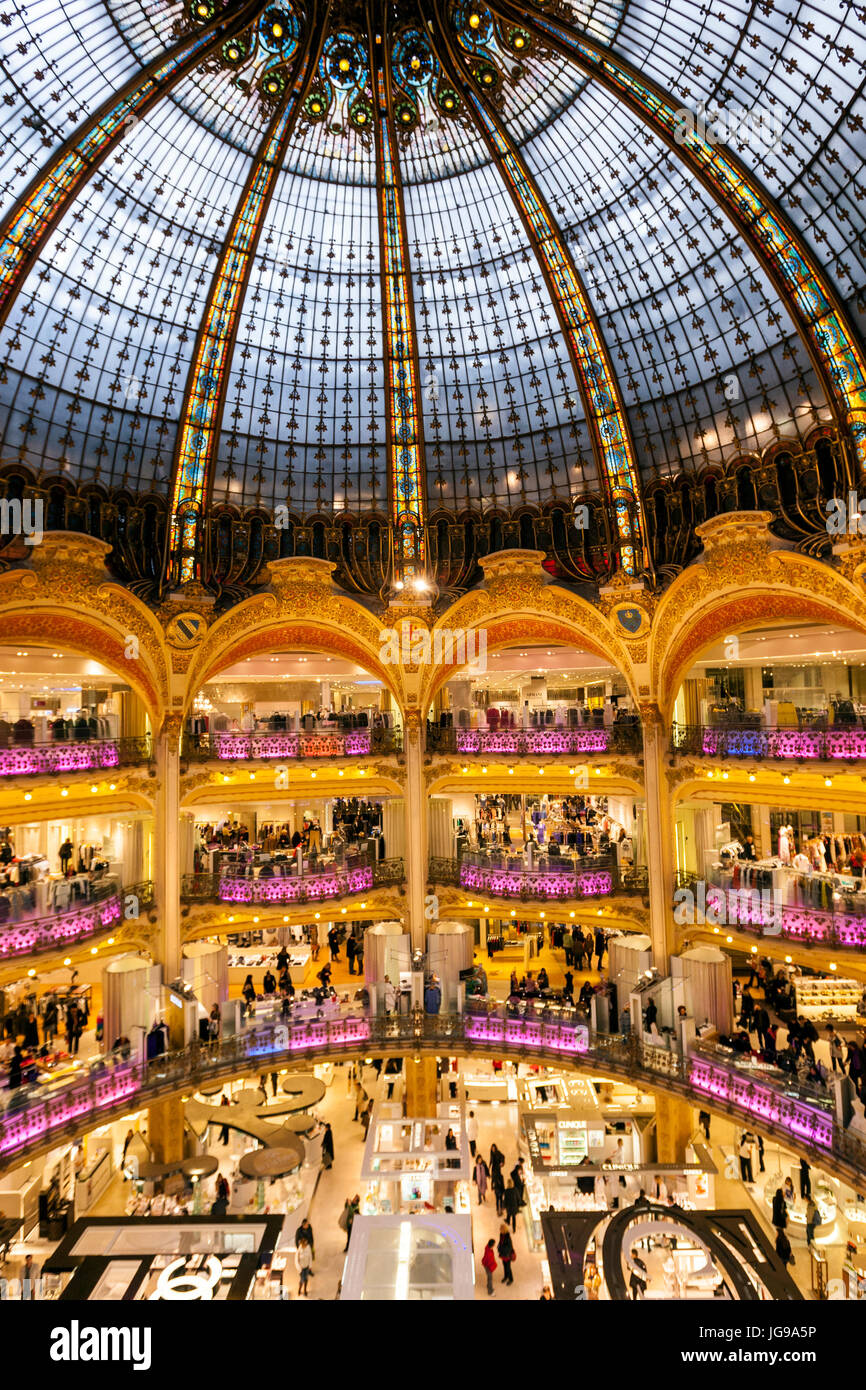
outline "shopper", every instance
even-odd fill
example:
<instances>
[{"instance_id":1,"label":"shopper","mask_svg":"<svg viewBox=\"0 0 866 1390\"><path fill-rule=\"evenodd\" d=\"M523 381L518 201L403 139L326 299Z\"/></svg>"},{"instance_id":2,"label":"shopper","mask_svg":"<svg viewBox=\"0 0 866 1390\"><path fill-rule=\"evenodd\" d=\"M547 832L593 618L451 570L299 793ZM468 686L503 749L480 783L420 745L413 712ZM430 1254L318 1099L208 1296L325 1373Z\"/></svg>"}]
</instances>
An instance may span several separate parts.
<instances>
[{"instance_id":1,"label":"shopper","mask_svg":"<svg viewBox=\"0 0 866 1390\"><path fill-rule=\"evenodd\" d=\"M510 1175L518 1194L519 1205L522 1207L526 1204L525 1189L524 1168L522 1158L518 1160Z\"/></svg>"},{"instance_id":2,"label":"shopper","mask_svg":"<svg viewBox=\"0 0 866 1390\"><path fill-rule=\"evenodd\" d=\"M782 1261L784 1265L793 1264L794 1258L790 1242L784 1230L780 1228L777 1231L775 1246L776 1253Z\"/></svg>"},{"instance_id":3,"label":"shopper","mask_svg":"<svg viewBox=\"0 0 866 1390\"><path fill-rule=\"evenodd\" d=\"M566 967L574 965L574 937L571 929L567 927L563 935L563 943Z\"/></svg>"},{"instance_id":4,"label":"shopper","mask_svg":"<svg viewBox=\"0 0 866 1390\"><path fill-rule=\"evenodd\" d=\"M574 966L579 971L584 970L584 960L588 944L579 925L575 930L573 937L573 954Z\"/></svg>"},{"instance_id":5,"label":"shopper","mask_svg":"<svg viewBox=\"0 0 866 1390\"><path fill-rule=\"evenodd\" d=\"M251 973L247 975L242 990L242 995L248 1008L255 1002L256 996L256 992Z\"/></svg>"},{"instance_id":6,"label":"shopper","mask_svg":"<svg viewBox=\"0 0 866 1390\"><path fill-rule=\"evenodd\" d=\"M449 1127L445 1139L445 1147L446 1151L456 1151L458 1147L457 1140L452 1128Z\"/></svg>"},{"instance_id":7,"label":"shopper","mask_svg":"<svg viewBox=\"0 0 866 1390\"><path fill-rule=\"evenodd\" d=\"M359 1076L356 1075L351 1084L355 1102L355 1112L353 1116L353 1121L358 1121L362 1107L366 1106L367 1100L365 1092Z\"/></svg>"},{"instance_id":8,"label":"shopper","mask_svg":"<svg viewBox=\"0 0 866 1390\"><path fill-rule=\"evenodd\" d=\"M516 1257L514 1246L507 1224L503 1222L500 1227L500 1233L497 1248L498 1253L503 1266L504 1276L502 1282L506 1284L513 1284L513 1275L511 1267Z\"/></svg>"},{"instance_id":9,"label":"shopper","mask_svg":"<svg viewBox=\"0 0 866 1390\"><path fill-rule=\"evenodd\" d=\"M637 1254L632 1254L630 1261L630 1269L629 1288L634 1302L644 1298L646 1292L647 1278L647 1268L643 1260Z\"/></svg>"},{"instance_id":10,"label":"shopper","mask_svg":"<svg viewBox=\"0 0 866 1390\"><path fill-rule=\"evenodd\" d=\"M758 1043L759 1049L763 1051L766 1047L767 1043L767 1030L770 1024L770 1019L768 1011L763 1004L759 1004L755 1009L752 1018L752 1027L757 1034Z\"/></svg>"},{"instance_id":11,"label":"shopper","mask_svg":"<svg viewBox=\"0 0 866 1390\"><path fill-rule=\"evenodd\" d=\"M502 1217L505 1213L505 1182L501 1168L497 1168L491 1174L491 1183L496 1205L496 1215Z\"/></svg>"},{"instance_id":12,"label":"shopper","mask_svg":"<svg viewBox=\"0 0 866 1390\"><path fill-rule=\"evenodd\" d=\"M214 1043L219 1040L221 1029L221 1011L219 1003L215 1003L212 1007L208 1020L208 1037L210 1042Z\"/></svg>"},{"instance_id":13,"label":"shopper","mask_svg":"<svg viewBox=\"0 0 866 1390\"><path fill-rule=\"evenodd\" d=\"M752 1158L752 1138L748 1132L743 1132L740 1137L738 1150L741 1179L744 1183L753 1183Z\"/></svg>"},{"instance_id":14,"label":"shopper","mask_svg":"<svg viewBox=\"0 0 866 1390\"><path fill-rule=\"evenodd\" d=\"M366 1141L369 1126L371 1122L374 1103L372 1097L361 1111L360 1120L363 1132L362 1141Z\"/></svg>"},{"instance_id":15,"label":"shopper","mask_svg":"<svg viewBox=\"0 0 866 1390\"><path fill-rule=\"evenodd\" d=\"M505 1189L503 1201L506 1221L510 1221L512 1230L516 1232L516 1221L520 1206L519 1194L512 1180L510 1178Z\"/></svg>"},{"instance_id":16,"label":"shopper","mask_svg":"<svg viewBox=\"0 0 866 1390\"><path fill-rule=\"evenodd\" d=\"M296 1230L295 1235L296 1247L300 1244L301 1238L305 1239L308 1243L314 1260L314 1240L313 1229L308 1217L305 1216Z\"/></svg>"},{"instance_id":17,"label":"shopper","mask_svg":"<svg viewBox=\"0 0 866 1390\"><path fill-rule=\"evenodd\" d=\"M820 1214L816 1203L810 1192L807 1200L805 1213L806 1227L806 1242L809 1247L813 1242L816 1228L820 1221Z\"/></svg>"},{"instance_id":18,"label":"shopper","mask_svg":"<svg viewBox=\"0 0 866 1390\"><path fill-rule=\"evenodd\" d=\"M564 975L563 998L573 1004L574 1002L574 978L571 970L566 970Z\"/></svg>"},{"instance_id":19,"label":"shopper","mask_svg":"<svg viewBox=\"0 0 866 1390\"><path fill-rule=\"evenodd\" d=\"M330 1169L334 1161L334 1142L332 1129L330 1123L326 1122L321 1144L322 1160L322 1166L326 1169Z\"/></svg>"},{"instance_id":20,"label":"shopper","mask_svg":"<svg viewBox=\"0 0 866 1390\"><path fill-rule=\"evenodd\" d=\"M360 1196L357 1194L351 1198L347 1198L338 1223L343 1231L346 1233L346 1243L344 1247L344 1252L348 1250L350 1241L353 1222L360 1209Z\"/></svg>"},{"instance_id":21,"label":"shopper","mask_svg":"<svg viewBox=\"0 0 866 1390\"><path fill-rule=\"evenodd\" d=\"M487 1241L481 1263L486 1275L487 1289L488 1296L495 1296L495 1292L493 1284L493 1274L497 1267L494 1251L496 1242L494 1238L491 1238Z\"/></svg>"},{"instance_id":22,"label":"shopper","mask_svg":"<svg viewBox=\"0 0 866 1390\"><path fill-rule=\"evenodd\" d=\"M353 935L349 935L346 942L346 954L350 975L354 975L355 971L356 944L356 940Z\"/></svg>"},{"instance_id":23,"label":"shopper","mask_svg":"<svg viewBox=\"0 0 866 1390\"><path fill-rule=\"evenodd\" d=\"M485 1203L489 1176L489 1169L482 1155L479 1154L476 1159L474 1170L473 1179L476 1184L478 1192L478 1201L479 1205Z\"/></svg>"},{"instance_id":24,"label":"shopper","mask_svg":"<svg viewBox=\"0 0 866 1390\"><path fill-rule=\"evenodd\" d=\"M539 1301L554 1301L552 1293L549 1286L545 1285L542 1289L539 1299Z\"/></svg>"},{"instance_id":25,"label":"shopper","mask_svg":"<svg viewBox=\"0 0 866 1390\"><path fill-rule=\"evenodd\" d=\"M831 1059L832 1069L834 1073L838 1070L844 1075L845 1071L844 1052L844 1044L842 1039L836 1031L833 1025L828 1025L827 1030Z\"/></svg>"},{"instance_id":26,"label":"shopper","mask_svg":"<svg viewBox=\"0 0 866 1390\"><path fill-rule=\"evenodd\" d=\"M67 1047L69 1052L74 1055L78 1053L80 1040L83 1029L83 1017L76 1003L72 1003L67 1010L66 1023Z\"/></svg>"},{"instance_id":27,"label":"shopper","mask_svg":"<svg viewBox=\"0 0 866 1390\"><path fill-rule=\"evenodd\" d=\"M478 1131L478 1122L473 1111L470 1110L465 1127L471 1155L474 1158L476 1154Z\"/></svg>"},{"instance_id":28,"label":"shopper","mask_svg":"<svg viewBox=\"0 0 866 1390\"><path fill-rule=\"evenodd\" d=\"M780 1231L784 1231L788 1223L788 1216L783 1189L779 1187L774 1195L772 1205L772 1214L771 1218L773 1226Z\"/></svg>"},{"instance_id":29,"label":"shopper","mask_svg":"<svg viewBox=\"0 0 866 1390\"><path fill-rule=\"evenodd\" d=\"M295 1265L299 1275L298 1296L308 1296L308 1280L312 1272L313 1255L311 1247L305 1236L300 1237L295 1254Z\"/></svg>"},{"instance_id":30,"label":"shopper","mask_svg":"<svg viewBox=\"0 0 866 1390\"><path fill-rule=\"evenodd\" d=\"M8 1089L20 1088L22 1082L23 1051L20 1045L16 1045L8 1069Z\"/></svg>"},{"instance_id":31,"label":"shopper","mask_svg":"<svg viewBox=\"0 0 866 1390\"><path fill-rule=\"evenodd\" d=\"M491 1174L494 1178L496 1173L504 1168L505 1160L505 1156L494 1142L491 1146L489 1164Z\"/></svg>"},{"instance_id":32,"label":"shopper","mask_svg":"<svg viewBox=\"0 0 866 1390\"><path fill-rule=\"evenodd\" d=\"M811 1196L811 1190L810 1164L802 1157L799 1166L799 1178L800 1194L801 1198L805 1200Z\"/></svg>"},{"instance_id":33,"label":"shopper","mask_svg":"<svg viewBox=\"0 0 866 1390\"><path fill-rule=\"evenodd\" d=\"M759 1164L759 1170L761 1173L765 1172L764 1149L764 1144L762 1135L758 1132L757 1139L757 1145Z\"/></svg>"},{"instance_id":34,"label":"shopper","mask_svg":"<svg viewBox=\"0 0 866 1390\"><path fill-rule=\"evenodd\" d=\"M25 1261L21 1274L21 1300L26 1301L34 1301L40 1274L39 1267L34 1264L33 1255L28 1253L25 1257Z\"/></svg>"},{"instance_id":35,"label":"shopper","mask_svg":"<svg viewBox=\"0 0 866 1390\"><path fill-rule=\"evenodd\" d=\"M595 933L595 952L597 959L597 967L600 972L602 961L606 947L606 941L604 931L600 928L596 928Z\"/></svg>"},{"instance_id":36,"label":"shopper","mask_svg":"<svg viewBox=\"0 0 866 1390\"><path fill-rule=\"evenodd\" d=\"M219 1142L224 1145L228 1145L229 1141L229 1126L223 1123L220 1133ZM221 1107L227 1107L230 1103L229 1098L223 1093L220 1103Z\"/></svg>"}]
</instances>

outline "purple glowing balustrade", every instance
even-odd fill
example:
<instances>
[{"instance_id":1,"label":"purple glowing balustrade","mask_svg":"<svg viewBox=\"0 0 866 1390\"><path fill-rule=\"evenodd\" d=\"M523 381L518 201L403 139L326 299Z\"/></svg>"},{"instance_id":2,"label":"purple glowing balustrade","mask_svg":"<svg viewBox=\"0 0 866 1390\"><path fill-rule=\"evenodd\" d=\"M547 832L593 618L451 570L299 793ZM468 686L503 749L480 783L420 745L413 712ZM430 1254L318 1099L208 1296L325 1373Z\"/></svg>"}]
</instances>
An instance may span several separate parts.
<instances>
[{"instance_id":1,"label":"purple glowing balustrade","mask_svg":"<svg viewBox=\"0 0 866 1390\"><path fill-rule=\"evenodd\" d=\"M859 728L835 728L830 730L782 728L735 729L721 728L703 728L701 746L703 755L709 757L724 756L748 758L788 759L802 761L827 759L832 760L866 760L866 730Z\"/></svg>"},{"instance_id":2,"label":"purple glowing balustrade","mask_svg":"<svg viewBox=\"0 0 866 1390\"><path fill-rule=\"evenodd\" d=\"M120 763L120 752L117 744L110 742L39 745L0 749L0 776L27 775L33 776L48 773L87 771L96 769L117 767Z\"/></svg>"},{"instance_id":3,"label":"purple glowing balustrade","mask_svg":"<svg viewBox=\"0 0 866 1390\"><path fill-rule=\"evenodd\" d=\"M550 1047L558 1051L578 1053L586 1053L589 1048L589 1031L587 1026L582 1024L546 1023L541 1020L528 1018L476 1015L467 1015L464 1021L464 1036L469 1041L496 1044L507 1043L521 1046Z\"/></svg>"},{"instance_id":4,"label":"purple glowing balustrade","mask_svg":"<svg viewBox=\"0 0 866 1390\"><path fill-rule=\"evenodd\" d=\"M501 730L481 729L457 729L456 734L456 750L461 753L510 754L597 754L609 752L611 744L611 732L605 728L592 730L530 729L526 730L506 728Z\"/></svg>"},{"instance_id":5,"label":"purple glowing balustrade","mask_svg":"<svg viewBox=\"0 0 866 1390\"><path fill-rule=\"evenodd\" d=\"M836 944L854 949L866 949L866 918L790 905L780 907L776 905L771 894L749 889L724 889L709 885L706 892L706 920L709 925L736 925L746 928L765 929L765 935L777 935L788 940L814 944Z\"/></svg>"},{"instance_id":6,"label":"purple glowing balustrade","mask_svg":"<svg viewBox=\"0 0 866 1390\"><path fill-rule=\"evenodd\" d=\"M703 1059L691 1058L689 1080L694 1088L747 1112L779 1125L797 1136L827 1148L833 1145L833 1120L827 1112L786 1096L778 1089L764 1083L749 1080L740 1074L708 1063Z\"/></svg>"},{"instance_id":7,"label":"purple glowing balustrade","mask_svg":"<svg viewBox=\"0 0 866 1390\"><path fill-rule=\"evenodd\" d=\"M96 931L106 929L122 919L120 897L116 895L104 900L57 916L20 922L0 928L0 959L17 957L46 950L52 947L60 948L90 936Z\"/></svg>"},{"instance_id":8,"label":"purple glowing balustrade","mask_svg":"<svg viewBox=\"0 0 866 1390\"><path fill-rule=\"evenodd\" d=\"M66 1090L36 1100L17 1112L10 1104L0 1116L0 1154L10 1153L38 1140L47 1133L91 1112L121 1102L141 1090L141 1076L137 1063L120 1063L102 1073L92 1072L89 1079L84 1076L75 1078Z\"/></svg>"},{"instance_id":9,"label":"purple glowing balustrade","mask_svg":"<svg viewBox=\"0 0 866 1390\"><path fill-rule=\"evenodd\" d=\"M613 875L611 871L603 870L570 873L563 871L531 873L518 870L495 869L462 863L459 876L460 886L487 894L493 897L515 897L524 896L555 900L607 896L613 892Z\"/></svg>"},{"instance_id":10,"label":"purple glowing balustrade","mask_svg":"<svg viewBox=\"0 0 866 1390\"><path fill-rule=\"evenodd\" d=\"M216 756L222 760L279 759L354 756L369 754L371 749L371 732L370 729L331 734L279 733L258 735L226 734L215 734Z\"/></svg>"},{"instance_id":11,"label":"purple glowing balustrade","mask_svg":"<svg viewBox=\"0 0 866 1390\"><path fill-rule=\"evenodd\" d=\"M246 879L236 878L221 878L219 888L219 900L226 902L249 903L283 903L304 900L316 900L341 897L366 891L373 887L373 870L371 866L363 866L341 873L311 875L301 878Z\"/></svg>"}]
</instances>

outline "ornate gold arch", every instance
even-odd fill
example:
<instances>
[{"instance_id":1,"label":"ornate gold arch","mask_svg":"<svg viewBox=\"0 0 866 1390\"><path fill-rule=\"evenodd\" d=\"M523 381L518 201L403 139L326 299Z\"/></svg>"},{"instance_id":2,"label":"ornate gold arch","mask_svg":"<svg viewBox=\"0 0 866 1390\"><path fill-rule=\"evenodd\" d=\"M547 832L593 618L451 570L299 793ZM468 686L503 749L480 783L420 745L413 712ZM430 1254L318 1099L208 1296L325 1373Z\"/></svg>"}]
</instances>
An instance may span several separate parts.
<instances>
[{"instance_id":1,"label":"ornate gold arch","mask_svg":"<svg viewBox=\"0 0 866 1390\"><path fill-rule=\"evenodd\" d=\"M652 627L650 647L651 686L665 719L669 719L681 684L698 654L721 636L749 630L758 623L778 620L841 621L866 634L866 596L859 585L831 566L780 546L768 531L769 513L730 513L696 528L704 543L705 562L693 564L680 574L661 600Z\"/></svg>"},{"instance_id":2,"label":"ornate gold arch","mask_svg":"<svg viewBox=\"0 0 866 1390\"><path fill-rule=\"evenodd\" d=\"M541 566L543 552L507 551L481 560L485 573L484 586L464 596L446 610L431 630L431 638L438 631L485 631L488 652L523 642L548 642L577 646L612 664L622 674L636 700L638 695L631 658L606 617L589 602L549 582ZM421 676L420 707L425 712L442 684L456 673L454 665L431 664Z\"/></svg>"},{"instance_id":3,"label":"ornate gold arch","mask_svg":"<svg viewBox=\"0 0 866 1390\"><path fill-rule=\"evenodd\" d=\"M155 732L159 730L168 701L168 674L162 630L153 614L131 592L108 578L103 563L110 546L92 538L48 533L34 550L30 568L11 569L0 576L0 642L24 642L68 649L98 660L127 682L143 701Z\"/></svg>"},{"instance_id":4,"label":"ornate gold arch","mask_svg":"<svg viewBox=\"0 0 866 1390\"><path fill-rule=\"evenodd\" d=\"M271 590L244 601L214 623L205 636L188 673L184 704L185 711L202 683L238 661L293 643L350 659L383 681L402 709L405 702L402 675L399 667L389 666L381 661L382 633L388 624L378 620L353 598L336 590L331 582L333 563L297 558L270 563Z\"/></svg>"}]
</instances>

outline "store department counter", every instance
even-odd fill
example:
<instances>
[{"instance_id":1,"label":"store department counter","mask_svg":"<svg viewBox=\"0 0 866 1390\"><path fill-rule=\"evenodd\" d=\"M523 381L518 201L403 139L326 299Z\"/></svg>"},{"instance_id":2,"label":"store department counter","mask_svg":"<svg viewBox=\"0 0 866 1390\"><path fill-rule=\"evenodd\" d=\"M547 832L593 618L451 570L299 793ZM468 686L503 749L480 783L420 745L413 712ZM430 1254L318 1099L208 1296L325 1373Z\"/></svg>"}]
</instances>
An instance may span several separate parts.
<instances>
[{"instance_id":1,"label":"store department counter","mask_svg":"<svg viewBox=\"0 0 866 1390\"><path fill-rule=\"evenodd\" d=\"M253 974L255 984L260 988L260 982L255 975L260 971L262 978L269 969L278 978L276 960L281 947L276 945L272 947L256 947L229 951L228 959L230 994L239 993L248 974ZM293 945L286 948L289 956L289 973L293 985L297 988L304 985L312 962L312 950L309 945Z\"/></svg>"}]
</instances>

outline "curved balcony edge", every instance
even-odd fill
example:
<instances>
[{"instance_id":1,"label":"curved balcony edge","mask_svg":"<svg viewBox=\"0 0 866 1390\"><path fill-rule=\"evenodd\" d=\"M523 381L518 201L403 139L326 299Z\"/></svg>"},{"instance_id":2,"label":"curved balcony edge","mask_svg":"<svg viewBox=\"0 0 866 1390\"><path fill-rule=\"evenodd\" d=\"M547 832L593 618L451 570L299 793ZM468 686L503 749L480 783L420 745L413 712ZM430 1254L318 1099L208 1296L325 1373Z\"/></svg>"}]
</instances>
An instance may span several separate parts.
<instances>
[{"instance_id":1,"label":"curved balcony edge","mask_svg":"<svg viewBox=\"0 0 866 1390\"><path fill-rule=\"evenodd\" d=\"M18 922L0 927L0 965L32 956L42 956L49 952L67 950L85 941L96 939L109 930L116 930L122 922L132 920L154 906L154 886L151 880L126 887L114 886L71 911L38 918L24 918Z\"/></svg>"},{"instance_id":2,"label":"curved balcony edge","mask_svg":"<svg viewBox=\"0 0 866 1390\"><path fill-rule=\"evenodd\" d=\"M0 1172L32 1158L94 1127L160 1100L218 1080L227 1081L251 1069L298 1063L355 1060L366 1055L488 1055L622 1075L652 1091L672 1092L693 1105L751 1124L814 1162L819 1153L822 1166L858 1186L866 1169L866 1141L842 1128L830 1110L806 1099L779 1078L751 1080L736 1068L694 1053L685 1058L631 1039L590 1034L586 1023L546 1023L541 1019L511 1018L500 1009L458 1015L374 1016L364 1012L297 1025L269 1024L210 1047L197 1044L147 1064L108 1056L84 1065L80 1076L48 1086L44 1095L31 1086L10 1094L0 1117Z\"/></svg>"}]
</instances>

